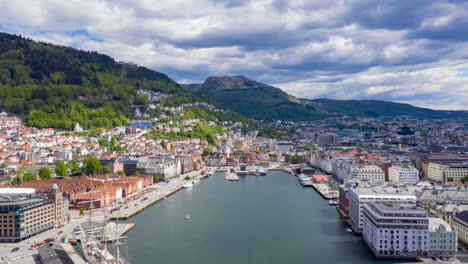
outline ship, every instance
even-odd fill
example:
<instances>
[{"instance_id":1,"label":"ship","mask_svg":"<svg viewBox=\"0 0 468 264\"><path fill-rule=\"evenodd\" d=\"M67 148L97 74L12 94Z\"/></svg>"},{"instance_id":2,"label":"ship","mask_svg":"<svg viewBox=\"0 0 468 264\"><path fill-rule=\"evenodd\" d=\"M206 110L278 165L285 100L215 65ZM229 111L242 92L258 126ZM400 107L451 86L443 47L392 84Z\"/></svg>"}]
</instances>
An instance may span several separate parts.
<instances>
[{"instance_id":1,"label":"ship","mask_svg":"<svg viewBox=\"0 0 468 264\"><path fill-rule=\"evenodd\" d=\"M302 185L303 186L312 186L312 182L310 178L305 175L301 174L302 175L299 175L298 179Z\"/></svg>"}]
</instances>

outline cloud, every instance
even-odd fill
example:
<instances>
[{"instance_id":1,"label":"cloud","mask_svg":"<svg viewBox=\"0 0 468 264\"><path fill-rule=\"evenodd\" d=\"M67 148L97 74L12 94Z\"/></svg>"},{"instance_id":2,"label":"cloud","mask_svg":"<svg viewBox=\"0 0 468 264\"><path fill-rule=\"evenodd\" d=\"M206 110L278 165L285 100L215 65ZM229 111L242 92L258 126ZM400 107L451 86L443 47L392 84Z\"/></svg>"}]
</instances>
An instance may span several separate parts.
<instances>
[{"instance_id":1,"label":"cloud","mask_svg":"<svg viewBox=\"0 0 468 264\"><path fill-rule=\"evenodd\" d=\"M310 98L319 97L393 100L413 103L417 105L451 109L468 109L468 96L462 97L467 93L465 68L468 61L468 41L466 31L468 27L468 5L465 1L389 0L376 1L370 0L331 1L327 0L261 0L257 1L199 0L195 1L183 0L105 0L71 1L39 0L35 1L18 0L14 1L0 1L0 28L8 32L25 35L35 39L105 53L118 60L131 61L165 73L177 80L187 82L199 82L211 75L231 75L244 74L254 79L278 86L297 96Z\"/></svg>"}]
</instances>

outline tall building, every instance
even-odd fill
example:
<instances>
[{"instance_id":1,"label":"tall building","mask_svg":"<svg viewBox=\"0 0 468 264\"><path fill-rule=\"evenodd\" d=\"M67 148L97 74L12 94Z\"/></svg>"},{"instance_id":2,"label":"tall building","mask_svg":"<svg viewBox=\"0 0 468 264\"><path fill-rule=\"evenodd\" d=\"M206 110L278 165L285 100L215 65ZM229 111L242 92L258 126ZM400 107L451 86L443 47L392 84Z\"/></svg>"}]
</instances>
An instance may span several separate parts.
<instances>
[{"instance_id":1,"label":"tall building","mask_svg":"<svg viewBox=\"0 0 468 264\"><path fill-rule=\"evenodd\" d=\"M416 207L416 203L386 202L371 202L364 205L364 227L363 236L366 243L376 257L385 258L397 258L410 259L425 255L428 249L428 233L429 221L428 212L421 208Z\"/></svg>"},{"instance_id":2,"label":"tall building","mask_svg":"<svg viewBox=\"0 0 468 264\"><path fill-rule=\"evenodd\" d=\"M46 194L22 193L12 193L4 188L0 189L0 224L0 242L14 242L23 240L46 230L56 227L60 227L69 222L69 205L68 200L63 197L61 192L58 191L58 185L52 186L52 192Z\"/></svg>"},{"instance_id":3,"label":"tall building","mask_svg":"<svg viewBox=\"0 0 468 264\"><path fill-rule=\"evenodd\" d=\"M348 221L352 228L354 232L358 233L362 233L364 222L363 218L364 214L363 212L363 208L366 203L380 201L389 201L412 202L416 202L416 198L414 194L402 190L397 188L391 187L380 186L376 187L359 187L353 186L349 191L347 197L349 197L349 217Z\"/></svg>"},{"instance_id":4,"label":"tall building","mask_svg":"<svg viewBox=\"0 0 468 264\"><path fill-rule=\"evenodd\" d=\"M325 147L329 147L338 145L338 138L336 134L332 133L325 133L319 135L317 140L318 146L323 148Z\"/></svg>"},{"instance_id":5,"label":"tall building","mask_svg":"<svg viewBox=\"0 0 468 264\"><path fill-rule=\"evenodd\" d=\"M435 257L453 257L457 249L457 235L454 229L446 222L442 219L437 217L429 217L429 225L428 230L429 235L428 240L429 238L428 256Z\"/></svg>"},{"instance_id":6,"label":"tall building","mask_svg":"<svg viewBox=\"0 0 468 264\"><path fill-rule=\"evenodd\" d=\"M462 243L468 244L468 210L466 210L459 213L453 217L453 225L456 230L458 238Z\"/></svg>"},{"instance_id":7,"label":"tall building","mask_svg":"<svg viewBox=\"0 0 468 264\"><path fill-rule=\"evenodd\" d=\"M389 175L389 180L390 182L399 183L403 183L416 184L419 180L419 171L415 168L411 166L391 166L388 171Z\"/></svg>"}]
</instances>

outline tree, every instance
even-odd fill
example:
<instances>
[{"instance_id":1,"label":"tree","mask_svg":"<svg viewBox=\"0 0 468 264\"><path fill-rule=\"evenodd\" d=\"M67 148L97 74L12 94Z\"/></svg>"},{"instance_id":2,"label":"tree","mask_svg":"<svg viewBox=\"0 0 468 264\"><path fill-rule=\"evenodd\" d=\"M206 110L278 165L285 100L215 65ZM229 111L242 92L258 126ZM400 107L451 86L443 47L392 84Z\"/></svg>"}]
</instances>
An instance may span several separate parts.
<instances>
[{"instance_id":1,"label":"tree","mask_svg":"<svg viewBox=\"0 0 468 264\"><path fill-rule=\"evenodd\" d=\"M51 178L51 173L49 169L45 167L41 167L39 170L39 176L41 180L47 180Z\"/></svg>"},{"instance_id":2,"label":"tree","mask_svg":"<svg viewBox=\"0 0 468 264\"><path fill-rule=\"evenodd\" d=\"M66 163L63 161L57 161L55 165L55 171L57 176L67 176L68 172L68 168Z\"/></svg>"},{"instance_id":3,"label":"tree","mask_svg":"<svg viewBox=\"0 0 468 264\"><path fill-rule=\"evenodd\" d=\"M447 182L453 182L454 180L454 178L452 177L448 177L447 180Z\"/></svg>"},{"instance_id":4,"label":"tree","mask_svg":"<svg viewBox=\"0 0 468 264\"><path fill-rule=\"evenodd\" d=\"M124 171L118 171L117 174L123 176L125 176L126 175Z\"/></svg>"},{"instance_id":5,"label":"tree","mask_svg":"<svg viewBox=\"0 0 468 264\"><path fill-rule=\"evenodd\" d=\"M84 215L84 208L80 208L79 215L82 216Z\"/></svg>"},{"instance_id":6,"label":"tree","mask_svg":"<svg viewBox=\"0 0 468 264\"><path fill-rule=\"evenodd\" d=\"M77 161L75 160L73 160L68 163L68 167L71 171L72 174L75 174L80 172L80 167Z\"/></svg>"},{"instance_id":7,"label":"tree","mask_svg":"<svg viewBox=\"0 0 468 264\"><path fill-rule=\"evenodd\" d=\"M291 161L293 164L297 164L301 162L302 161L302 157L300 156L293 156L292 158L291 156Z\"/></svg>"},{"instance_id":8,"label":"tree","mask_svg":"<svg viewBox=\"0 0 468 264\"><path fill-rule=\"evenodd\" d=\"M12 180L11 184L14 185L18 185L22 182L22 178L20 177L16 177Z\"/></svg>"},{"instance_id":9,"label":"tree","mask_svg":"<svg viewBox=\"0 0 468 264\"><path fill-rule=\"evenodd\" d=\"M24 173L23 177L23 181L28 181L37 179L36 178L36 176L32 173Z\"/></svg>"},{"instance_id":10,"label":"tree","mask_svg":"<svg viewBox=\"0 0 468 264\"><path fill-rule=\"evenodd\" d=\"M465 175L465 176L461 178L461 182L464 184L466 182L468 182L468 175Z\"/></svg>"},{"instance_id":11,"label":"tree","mask_svg":"<svg viewBox=\"0 0 468 264\"><path fill-rule=\"evenodd\" d=\"M134 175L135 176L139 176L140 174L138 171L134 172L133 176Z\"/></svg>"},{"instance_id":12,"label":"tree","mask_svg":"<svg viewBox=\"0 0 468 264\"><path fill-rule=\"evenodd\" d=\"M83 171L88 174L95 174L101 170L101 165L99 161L100 160L95 157L88 157L83 160Z\"/></svg>"},{"instance_id":13,"label":"tree","mask_svg":"<svg viewBox=\"0 0 468 264\"><path fill-rule=\"evenodd\" d=\"M154 176L153 180L154 178L154 182L156 182L160 180L159 176Z\"/></svg>"},{"instance_id":14,"label":"tree","mask_svg":"<svg viewBox=\"0 0 468 264\"><path fill-rule=\"evenodd\" d=\"M203 149L202 156L209 156L213 154L213 148L211 147L207 147Z\"/></svg>"},{"instance_id":15,"label":"tree","mask_svg":"<svg viewBox=\"0 0 468 264\"><path fill-rule=\"evenodd\" d=\"M110 167L106 165L107 166L103 166L102 169L104 173L111 173L111 168Z\"/></svg>"},{"instance_id":16,"label":"tree","mask_svg":"<svg viewBox=\"0 0 468 264\"><path fill-rule=\"evenodd\" d=\"M1 169L2 167L2 169L7 167L8 165L4 163L3 162L0 166Z\"/></svg>"}]
</instances>

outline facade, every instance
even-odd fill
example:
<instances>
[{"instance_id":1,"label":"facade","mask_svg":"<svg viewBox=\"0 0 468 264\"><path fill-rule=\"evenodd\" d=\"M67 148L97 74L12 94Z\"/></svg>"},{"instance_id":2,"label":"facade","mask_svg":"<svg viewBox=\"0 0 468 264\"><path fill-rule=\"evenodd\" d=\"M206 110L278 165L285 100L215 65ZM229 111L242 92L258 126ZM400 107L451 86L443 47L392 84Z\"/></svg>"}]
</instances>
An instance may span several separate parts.
<instances>
[{"instance_id":1,"label":"facade","mask_svg":"<svg viewBox=\"0 0 468 264\"><path fill-rule=\"evenodd\" d=\"M55 225L55 227L59 227L63 226L68 223L69 223L70 218L69 211L69 203L68 199L64 198L62 192L58 192L58 186L57 184L53 184L51 188L52 192L46 194L48 198L49 199L53 201L53 218Z\"/></svg>"},{"instance_id":2,"label":"facade","mask_svg":"<svg viewBox=\"0 0 468 264\"><path fill-rule=\"evenodd\" d=\"M327 133L319 135L318 134L317 144L318 142L318 147L328 147L335 146L339 143L337 135L333 133Z\"/></svg>"},{"instance_id":3,"label":"facade","mask_svg":"<svg viewBox=\"0 0 468 264\"><path fill-rule=\"evenodd\" d=\"M391 166L388 171L389 179L390 182L397 183L401 183L416 184L419 180L419 171L415 168L411 166Z\"/></svg>"},{"instance_id":4,"label":"facade","mask_svg":"<svg viewBox=\"0 0 468 264\"><path fill-rule=\"evenodd\" d=\"M458 239L465 244L468 245L468 209L464 211L459 213L453 217L453 226L456 230Z\"/></svg>"},{"instance_id":5,"label":"facade","mask_svg":"<svg viewBox=\"0 0 468 264\"><path fill-rule=\"evenodd\" d=\"M362 166L358 165L360 166L354 166L350 168L348 180L360 180L375 181L379 181L384 182L385 180L385 172L379 167L375 165L368 165Z\"/></svg>"},{"instance_id":6,"label":"facade","mask_svg":"<svg viewBox=\"0 0 468 264\"><path fill-rule=\"evenodd\" d=\"M0 198L0 214L2 225L0 228L0 242L15 242L20 241L52 228L55 226L54 219L54 202L43 195L9 195Z\"/></svg>"},{"instance_id":7,"label":"facade","mask_svg":"<svg viewBox=\"0 0 468 264\"><path fill-rule=\"evenodd\" d=\"M416 202L416 198L413 194L394 187L384 187L380 186L376 187L358 187L354 186L350 188L347 196L349 197L349 217L348 221L352 228L354 232L358 233L362 233L364 225L363 217L364 217L363 207L367 202L388 201L412 202Z\"/></svg>"},{"instance_id":8,"label":"facade","mask_svg":"<svg viewBox=\"0 0 468 264\"><path fill-rule=\"evenodd\" d=\"M442 219L437 217L429 217L429 240L428 255L432 257L453 257L457 249L457 235L454 229L446 222Z\"/></svg>"},{"instance_id":9,"label":"facade","mask_svg":"<svg viewBox=\"0 0 468 264\"><path fill-rule=\"evenodd\" d=\"M372 202L364 205L364 230L363 234L364 240L375 256L381 258L397 258L410 259L426 255L428 248L428 244L427 239L429 235L428 233L429 219L427 211L421 208L416 207L416 203L386 202Z\"/></svg>"},{"instance_id":10,"label":"facade","mask_svg":"<svg viewBox=\"0 0 468 264\"><path fill-rule=\"evenodd\" d=\"M427 169L427 179L434 182L446 182L450 177L454 181L460 181L464 176L468 175L468 164L458 163L449 164L437 163L429 163Z\"/></svg>"}]
</instances>

